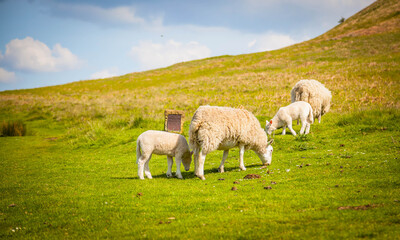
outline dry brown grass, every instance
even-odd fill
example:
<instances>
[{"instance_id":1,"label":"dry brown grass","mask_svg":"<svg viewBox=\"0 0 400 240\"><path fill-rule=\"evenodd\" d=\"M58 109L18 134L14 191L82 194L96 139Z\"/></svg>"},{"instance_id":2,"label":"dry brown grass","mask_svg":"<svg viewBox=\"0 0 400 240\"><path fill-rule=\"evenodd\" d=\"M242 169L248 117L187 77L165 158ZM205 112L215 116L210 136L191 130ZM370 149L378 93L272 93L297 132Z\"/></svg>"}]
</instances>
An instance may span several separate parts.
<instances>
[{"instance_id":1,"label":"dry brown grass","mask_svg":"<svg viewBox=\"0 0 400 240\"><path fill-rule=\"evenodd\" d=\"M0 136L6 137L9 136L25 136L26 134L26 126L22 121L18 120L16 121L3 121L0 127Z\"/></svg>"},{"instance_id":2,"label":"dry brown grass","mask_svg":"<svg viewBox=\"0 0 400 240\"><path fill-rule=\"evenodd\" d=\"M386 23L400 20L396 12L400 4L396 1L393 8L388 7L385 1L379 1L367 9L321 37L280 50L235 56L225 56L177 64L171 67L94 81L83 81L60 86L37 89L5 92L0 93L0 107L2 115L13 114L33 115L38 113L47 115L57 121L75 122L90 119L112 118L116 116L158 119L163 117L164 109L184 110L188 117L192 115L199 105L216 105L237 107L241 106L251 111L256 115L270 117L282 106L290 103L290 90L300 79L315 79L325 84L333 93L331 112L342 113L362 109L400 108L400 78L399 65L400 53L399 49L400 29L382 28ZM360 32L377 28L381 29L364 35ZM361 33L345 37L345 33ZM340 39L333 40L332 37L343 35ZM374 18L378 18L375 25L371 24ZM387 10L392 9L391 13Z\"/></svg>"}]
</instances>

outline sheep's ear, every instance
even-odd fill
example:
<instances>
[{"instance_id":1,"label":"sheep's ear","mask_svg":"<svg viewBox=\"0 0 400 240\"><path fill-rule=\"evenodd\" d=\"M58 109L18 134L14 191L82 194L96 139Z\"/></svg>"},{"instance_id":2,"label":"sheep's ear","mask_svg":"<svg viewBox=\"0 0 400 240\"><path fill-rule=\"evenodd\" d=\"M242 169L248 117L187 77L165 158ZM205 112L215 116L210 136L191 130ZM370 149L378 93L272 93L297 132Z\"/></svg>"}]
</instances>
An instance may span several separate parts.
<instances>
[{"instance_id":1,"label":"sheep's ear","mask_svg":"<svg viewBox=\"0 0 400 240\"><path fill-rule=\"evenodd\" d=\"M270 139L272 140L268 141L268 144L271 145L274 141L274 139Z\"/></svg>"}]
</instances>

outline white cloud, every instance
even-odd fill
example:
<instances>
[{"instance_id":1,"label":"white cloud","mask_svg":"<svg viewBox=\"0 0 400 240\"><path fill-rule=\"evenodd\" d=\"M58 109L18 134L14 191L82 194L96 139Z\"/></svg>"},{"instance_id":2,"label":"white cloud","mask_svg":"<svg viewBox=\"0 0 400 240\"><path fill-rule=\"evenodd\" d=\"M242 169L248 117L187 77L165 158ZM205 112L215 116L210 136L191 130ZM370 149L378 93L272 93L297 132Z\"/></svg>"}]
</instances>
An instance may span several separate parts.
<instances>
[{"instance_id":1,"label":"white cloud","mask_svg":"<svg viewBox=\"0 0 400 240\"><path fill-rule=\"evenodd\" d=\"M13 72L9 72L3 68L0 68L0 83L7 83L14 82L16 79L15 73Z\"/></svg>"},{"instance_id":2,"label":"white cloud","mask_svg":"<svg viewBox=\"0 0 400 240\"><path fill-rule=\"evenodd\" d=\"M49 10L51 14L57 17L62 17L76 19L104 26L114 26L139 25L152 24L157 25L162 24L162 19L159 17L154 18L153 21L147 21L143 18L138 16L134 7L128 6L119 6L108 8L98 6L89 4L58 3L55 3L50 6Z\"/></svg>"},{"instance_id":3,"label":"white cloud","mask_svg":"<svg viewBox=\"0 0 400 240\"><path fill-rule=\"evenodd\" d=\"M56 44L51 50L46 44L27 36L24 40L16 39L10 41L6 46L6 50L2 60L6 64L15 69L30 72L55 72L77 68L83 62L68 49L63 47L59 44Z\"/></svg>"},{"instance_id":4,"label":"white cloud","mask_svg":"<svg viewBox=\"0 0 400 240\"><path fill-rule=\"evenodd\" d=\"M248 47L250 51L266 51L278 49L289 46L297 42L288 35L276 33L265 33L267 34L258 35L254 37L255 39L248 43Z\"/></svg>"},{"instance_id":5,"label":"white cloud","mask_svg":"<svg viewBox=\"0 0 400 240\"><path fill-rule=\"evenodd\" d=\"M113 77L119 75L119 71L118 68L114 67L115 68L106 69L96 72L92 74L91 73L90 79L97 79L108 78Z\"/></svg>"},{"instance_id":6,"label":"white cloud","mask_svg":"<svg viewBox=\"0 0 400 240\"><path fill-rule=\"evenodd\" d=\"M152 69L156 68L165 67L176 63L198 59L210 57L211 51L207 46L199 44L198 42L193 41L186 43L177 42L173 40L169 40L169 41L163 44L152 43L151 41L141 41L138 46L134 46L131 50L130 55L135 59L139 61L143 68L148 69Z\"/></svg>"}]
</instances>

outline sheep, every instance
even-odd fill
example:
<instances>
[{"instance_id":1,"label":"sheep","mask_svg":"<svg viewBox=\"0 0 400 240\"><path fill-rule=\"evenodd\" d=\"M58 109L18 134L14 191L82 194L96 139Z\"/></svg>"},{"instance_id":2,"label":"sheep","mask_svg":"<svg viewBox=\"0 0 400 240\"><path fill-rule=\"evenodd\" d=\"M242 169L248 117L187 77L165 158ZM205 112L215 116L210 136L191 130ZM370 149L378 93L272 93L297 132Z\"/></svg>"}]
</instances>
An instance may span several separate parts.
<instances>
[{"instance_id":1,"label":"sheep","mask_svg":"<svg viewBox=\"0 0 400 240\"><path fill-rule=\"evenodd\" d=\"M300 134L303 134L305 129L305 134L309 134L310 126L313 122L313 110L310 104L306 102L302 101L298 101L291 104L285 107L281 107L273 118L268 122L268 119L266 122L265 131L271 136L272 132L281 127L283 127L282 135L285 135L286 131L286 127L288 127L292 134L296 137L296 133L292 127L292 121L300 119L302 124Z\"/></svg>"},{"instance_id":2,"label":"sheep","mask_svg":"<svg viewBox=\"0 0 400 240\"><path fill-rule=\"evenodd\" d=\"M168 167L167 174L166 172L167 177L171 177L172 175L171 169L173 164L173 157L175 157L177 167L176 174L177 178L182 179L182 175L180 169L181 162L183 163L185 170L188 171L192 160L192 154L189 150L189 147L185 137L179 134L171 133L162 131L148 130L140 135L137 140L137 146L136 150L138 169L138 175L140 179L144 179L143 170L145 170L145 174L149 179L153 179L152 178L149 168L149 162L153 153L159 155L167 155Z\"/></svg>"},{"instance_id":3,"label":"sheep","mask_svg":"<svg viewBox=\"0 0 400 240\"><path fill-rule=\"evenodd\" d=\"M312 106L314 119L317 118L319 123L321 122L321 117L328 112L330 108L330 104L332 97L331 92L322 84L316 80L301 80L297 82L291 91L291 102L302 101L308 102Z\"/></svg>"},{"instance_id":4,"label":"sheep","mask_svg":"<svg viewBox=\"0 0 400 240\"><path fill-rule=\"evenodd\" d=\"M261 127L260 123L254 115L246 110L242 109L236 109L227 107L207 106L200 106L196 111L191 122L189 132L189 143L194 153L195 175L205 181L204 172L204 163L207 154L215 150L224 150L221 163L218 169L220 172L224 172L224 163L228 155L230 148L239 147L239 164L241 170L246 170L243 160L245 150L251 149L258 155L264 165L271 165L273 147L271 145L273 141L268 142L268 137Z\"/></svg>"}]
</instances>

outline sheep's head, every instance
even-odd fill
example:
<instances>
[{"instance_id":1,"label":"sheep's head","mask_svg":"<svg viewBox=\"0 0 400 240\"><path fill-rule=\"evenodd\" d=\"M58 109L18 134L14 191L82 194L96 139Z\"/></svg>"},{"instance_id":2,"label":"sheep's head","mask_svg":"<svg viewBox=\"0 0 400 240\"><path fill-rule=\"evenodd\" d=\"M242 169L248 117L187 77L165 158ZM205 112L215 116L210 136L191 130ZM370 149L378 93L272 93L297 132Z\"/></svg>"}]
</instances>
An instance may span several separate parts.
<instances>
[{"instance_id":1,"label":"sheep's head","mask_svg":"<svg viewBox=\"0 0 400 240\"><path fill-rule=\"evenodd\" d=\"M261 160L264 165L270 165L272 161L272 155L273 149L272 144L274 140L272 138L267 144L266 148L264 149L264 153L260 154L258 154Z\"/></svg>"},{"instance_id":2,"label":"sheep's head","mask_svg":"<svg viewBox=\"0 0 400 240\"><path fill-rule=\"evenodd\" d=\"M191 162L192 160L193 150L192 152L188 152L185 154L184 154L182 158L183 158L182 161L184 167L186 171L189 171Z\"/></svg>"},{"instance_id":3,"label":"sheep's head","mask_svg":"<svg viewBox=\"0 0 400 240\"><path fill-rule=\"evenodd\" d=\"M267 119L266 123L265 130L268 135L271 135L274 130L275 132L276 128L272 126L272 120L268 121Z\"/></svg>"}]
</instances>

